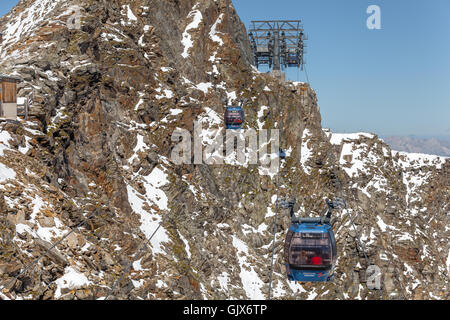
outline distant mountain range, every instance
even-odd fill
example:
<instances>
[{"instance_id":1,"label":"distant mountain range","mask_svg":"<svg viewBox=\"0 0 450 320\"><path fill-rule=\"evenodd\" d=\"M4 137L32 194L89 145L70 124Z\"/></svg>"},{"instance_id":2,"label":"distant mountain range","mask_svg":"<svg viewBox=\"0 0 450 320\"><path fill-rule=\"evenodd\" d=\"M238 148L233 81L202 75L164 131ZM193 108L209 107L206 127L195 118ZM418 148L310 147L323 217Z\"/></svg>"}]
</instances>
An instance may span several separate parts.
<instances>
[{"instance_id":1,"label":"distant mountain range","mask_svg":"<svg viewBox=\"0 0 450 320\"><path fill-rule=\"evenodd\" d=\"M434 138L420 138L409 136L390 136L388 137L383 137L383 140L390 145L393 150L415 153L422 153L450 157L450 141L443 140Z\"/></svg>"}]
</instances>

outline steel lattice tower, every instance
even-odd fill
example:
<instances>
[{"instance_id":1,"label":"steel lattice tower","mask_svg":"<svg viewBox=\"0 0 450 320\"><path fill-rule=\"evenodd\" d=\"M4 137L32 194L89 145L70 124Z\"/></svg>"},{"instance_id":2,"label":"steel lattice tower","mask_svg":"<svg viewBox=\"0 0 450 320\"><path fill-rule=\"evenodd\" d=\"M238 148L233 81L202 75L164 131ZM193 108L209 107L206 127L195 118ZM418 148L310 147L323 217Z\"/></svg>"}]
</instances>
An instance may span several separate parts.
<instances>
[{"instance_id":1,"label":"steel lattice tower","mask_svg":"<svg viewBox=\"0 0 450 320\"><path fill-rule=\"evenodd\" d=\"M304 57L306 45L303 43L307 39L302 25L300 20L271 20L267 21L252 21L249 33L249 37L254 57L255 65L257 68L261 65L267 65L275 71L281 70L281 66L288 67L295 67L303 69L305 62Z\"/></svg>"}]
</instances>

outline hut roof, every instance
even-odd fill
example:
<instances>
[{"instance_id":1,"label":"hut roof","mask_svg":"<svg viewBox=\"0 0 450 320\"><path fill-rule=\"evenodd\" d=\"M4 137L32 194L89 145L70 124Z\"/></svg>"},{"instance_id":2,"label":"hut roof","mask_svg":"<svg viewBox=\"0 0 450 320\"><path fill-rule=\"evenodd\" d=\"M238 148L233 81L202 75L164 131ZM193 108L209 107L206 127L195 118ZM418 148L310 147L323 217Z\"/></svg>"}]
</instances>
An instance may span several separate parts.
<instances>
[{"instance_id":1,"label":"hut roof","mask_svg":"<svg viewBox=\"0 0 450 320\"><path fill-rule=\"evenodd\" d=\"M16 76L12 76L6 75L0 73L0 81L6 81L11 82L15 81L16 82L20 82L21 80L21 78Z\"/></svg>"}]
</instances>

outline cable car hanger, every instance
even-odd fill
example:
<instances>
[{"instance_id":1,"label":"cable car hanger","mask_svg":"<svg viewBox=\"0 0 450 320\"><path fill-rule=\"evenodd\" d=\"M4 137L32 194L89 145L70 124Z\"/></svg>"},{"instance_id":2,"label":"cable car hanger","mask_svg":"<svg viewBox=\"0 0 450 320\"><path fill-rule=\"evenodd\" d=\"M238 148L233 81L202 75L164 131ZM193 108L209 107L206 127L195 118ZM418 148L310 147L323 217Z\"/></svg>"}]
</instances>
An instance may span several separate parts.
<instances>
[{"instance_id":1,"label":"cable car hanger","mask_svg":"<svg viewBox=\"0 0 450 320\"><path fill-rule=\"evenodd\" d=\"M282 209L290 209L290 215L292 223L303 223L301 222L310 223L319 222L322 224L330 224L331 219L332 211L336 209L345 209L347 208L345 200L337 197L332 201L327 198L326 201L328 208L326 215L319 218L301 218L296 216L294 212L294 207L296 203L296 199L294 198L290 200L281 199L278 204Z\"/></svg>"}]
</instances>

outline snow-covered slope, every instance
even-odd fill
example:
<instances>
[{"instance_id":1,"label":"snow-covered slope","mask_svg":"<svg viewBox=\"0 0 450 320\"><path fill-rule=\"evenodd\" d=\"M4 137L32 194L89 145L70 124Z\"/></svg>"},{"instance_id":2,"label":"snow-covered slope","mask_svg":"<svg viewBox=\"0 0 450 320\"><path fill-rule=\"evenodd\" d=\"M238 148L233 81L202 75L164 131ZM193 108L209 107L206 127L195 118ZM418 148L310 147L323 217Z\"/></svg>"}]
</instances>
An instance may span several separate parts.
<instances>
[{"instance_id":1,"label":"snow-covered slope","mask_svg":"<svg viewBox=\"0 0 450 320\"><path fill-rule=\"evenodd\" d=\"M419 288L440 288L445 291L448 284L448 270L443 262L447 259L449 251L448 238L448 216L449 212L448 201L449 183L448 170L449 158L423 154L416 154L392 151L386 143L374 135L365 133L345 134L335 134L325 130L331 142L340 149L340 164L348 176L349 180L348 184L357 198L361 212L369 210L373 212L368 218L372 221L365 227L361 228L361 239L368 250L375 253L373 259L393 272L397 269L397 277L401 278L401 297L409 299L413 298L430 299L436 298L436 292L423 290ZM386 281L386 286L394 287L393 282ZM430 275L432 269L436 270L436 274Z\"/></svg>"}]
</instances>

